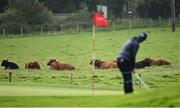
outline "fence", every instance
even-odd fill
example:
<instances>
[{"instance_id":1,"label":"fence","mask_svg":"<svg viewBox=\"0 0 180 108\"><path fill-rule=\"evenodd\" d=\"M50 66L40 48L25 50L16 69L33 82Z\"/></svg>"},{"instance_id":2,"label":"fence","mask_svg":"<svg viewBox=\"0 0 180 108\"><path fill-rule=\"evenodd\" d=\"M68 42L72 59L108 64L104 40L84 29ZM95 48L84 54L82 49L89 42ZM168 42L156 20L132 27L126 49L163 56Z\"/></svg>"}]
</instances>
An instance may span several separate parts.
<instances>
[{"instance_id":1,"label":"fence","mask_svg":"<svg viewBox=\"0 0 180 108\"><path fill-rule=\"evenodd\" d=\"M19 32L15 34L21 35L25 34L42 33L40 34L47 33L54 33L58 32L63 33L78 33L82 31L92 31L92 23L91 21L87 22L77 22L73 21L75 22L64 22L64 24L57 24L50 28L45 26L39 26L34 29L33 29L29 32L25 31L23 27L17 28L20 30L18 30ZM163 19L159 18L159 20L147 19L138 19L133 18L135 19L123 19L109 20L110 26L107 28L102 28L100 27L96 29L99 30L113 30L130 29L136 28L149 27L158 27L163 26L170 27L171 25L170 19ZM9 35L14 34L7 31L8 28L3 28L1 29L0 30L0 35L5 36L5 35ZM177 19L176 25L179 26L180 24L180 19Z\"/></svg>"},{"instance_id":2,"label":"fence","mask_svg":"<svg viewBox=\"0 0 180 108\"><path fill-rule=\"evenodd\" d=\"M80 86L86 88L91 88L92 84L92 78L91 73L89 74L85 73L69 72L54 72L56 73L50 72L34 71L28 70L25 72L18 72L18 70L16 71L6 71L1 73L0 76L2 82L14 82L23 83L21 82L28 83L26 82L35 83L40 83L49 84L68 87L76 87ZM105 73L97 73L97 75L93 78L95 82L95 88L106 88L107 86L111 88L118 88L122 87L123 83L123 79L120 73L119 72L117 73L113 71L110 75L109 72ZM142 88L141 82L137 79L134 79L133 83L134 81L135 88Z\"/></svg>"}]
</instances>

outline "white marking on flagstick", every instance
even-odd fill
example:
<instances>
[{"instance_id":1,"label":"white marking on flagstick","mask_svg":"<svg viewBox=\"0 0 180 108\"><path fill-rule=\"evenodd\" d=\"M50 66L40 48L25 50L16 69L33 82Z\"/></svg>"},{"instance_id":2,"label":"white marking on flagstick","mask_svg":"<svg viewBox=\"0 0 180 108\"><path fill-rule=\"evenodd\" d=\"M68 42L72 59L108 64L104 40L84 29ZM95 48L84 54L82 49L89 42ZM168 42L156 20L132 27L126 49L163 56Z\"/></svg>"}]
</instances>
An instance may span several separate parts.
<instances>
[{"instance_id":1,"label":"white marking on flagstick","mask_svg":"<svg viewBox=\"0 0 180 108\"><path fill-rule=\"evenodd\" d=\"M92 73L92 96L94 96L95 83L94 79L95 71L95 64L94 66L95 62L94 59L95 61L95 26L93 24L93 33L92 46L93 53L92 56L93 63L91 64L93 64Z\"/></svg>"},{"instance_id":2,"label":"white marking on flagstick","mask_svg":"<svg viewBox=\"0 0 180 108\"><path fill-rule=\"evenodd\" d=\"M92 62L93 66L93 70L95 70L95 53L93 53L92 56L93 64Z\"/></svg>"},{"instance_id":3,"label":"white marking on flagstick","mask_svg":"<svg viewBox=\"0 0 180 108\"><path fill-rule=\"evenodd\" d=\"M95 26L93 24L93 39L95 39Z\"/></svg>"}]
</instances>

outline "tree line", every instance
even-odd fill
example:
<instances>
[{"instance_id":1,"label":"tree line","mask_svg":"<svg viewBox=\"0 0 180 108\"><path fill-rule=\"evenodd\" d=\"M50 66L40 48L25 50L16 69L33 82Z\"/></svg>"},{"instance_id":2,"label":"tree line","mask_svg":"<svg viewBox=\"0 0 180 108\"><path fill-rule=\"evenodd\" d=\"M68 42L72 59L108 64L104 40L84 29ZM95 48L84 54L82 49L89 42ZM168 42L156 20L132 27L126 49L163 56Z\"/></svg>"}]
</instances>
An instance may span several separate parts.
<instances>
[{"instance_id":1,"label":"tree line","mask_svg":"<svg viewBox=\"0 0 180 108\"><path fill-rule=\"evenodd\" d=\"M19 27L23 27L25 32L33 31L40 28L40 26L43 26L48 28L52 28L53 20L53 14L58 13L74 13L74 16L68 17L67 16L67 20L73 20L73 19L81 21L82 17L84 21L91 19L89 15L90 15L92 11L96 11L97 9L97 5L106 5L108 8L108 18L111 19L122 18L127 17L128 11L133 11L133 17L158 19L159 17L168 19L170 16L170 0L0 0L0 29L6 28L7 31L14 33L19 32ZM176 17L177 16L178 17L180 13L180 0L175 0ZM63 21L58 21L61 22L65 22ZM57 24L57 20L56 18L56 22ZM11 26L13 25L14 27Z\"/></svg>"},{"instance_id":2,"label":"tree line","mask_svg":"<svg viewBox=\"0 0 180 108\"><path fill-rule=\"evenodd\" d=\"M4 12L0 14L0 30L6 29L4 30L9 33L19 33L21 28L23 28L23 31L24 33L34 31L40 28L38 27L46 24L50 22L51 20L52 15L51 11L48 10L44 4L38 1L32 0L16 0L19 2L16 2L12 0L10 5L10 1L5 0L3 0L7 2L3 2L5 4L9 4L6 6L1 6L5 8L2 9L1 7L1 12ZM2 0L1 2L2 4Z\"/></svg>"},{"instance_id":3,"label":"tree line","mask_svg":"<svg viewBox=\"0 0 180 108\"><path fill-rule=\"evenodd\" d=\"M137 5L134 11L136 11L136 15L143 18L151 18L156 19L160 16L163 18L168 18L170 13L170 0L32 0L35 1L43 3L49 10L50 10L54 13L67 13L78 12L78 11L83 9L83 8L87 7L89 12L91 12L94 10L96 10L96 6L99 5L104 5L108 6L108 8L112 13L111 15L115 17L124 17L122 16L123 8L123 4L127 4L128 2L135 1L135 2L133 3ZM0 11L1 13L8 9L10 6L8 5L11 5L15 3L15 2L19 2L22 0L1 0L0 3ZM179 15L180 11L180 0L175 0L176 8L176 15ZM132 9L131 11L133 11Z\"/></svg>"}]
</instances>

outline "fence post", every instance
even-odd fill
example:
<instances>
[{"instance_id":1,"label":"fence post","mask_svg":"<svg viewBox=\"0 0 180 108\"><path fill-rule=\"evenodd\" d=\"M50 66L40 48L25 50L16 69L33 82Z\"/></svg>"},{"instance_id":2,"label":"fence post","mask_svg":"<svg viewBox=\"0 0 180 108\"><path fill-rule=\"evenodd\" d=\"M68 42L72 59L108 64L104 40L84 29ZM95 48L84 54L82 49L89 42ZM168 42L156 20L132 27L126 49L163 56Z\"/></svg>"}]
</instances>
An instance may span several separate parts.
<instances>
[{"instance_id":1,"label":"fence post","mask_svg":"<svg viewBox=\"0 0 180 108\"><path fill-rule=\"evenodd\" d=\"M115 30L115 22L113 20L113 30Z\"/></svg>"},{"instance_id":2,"label":"fence post","mask_svg":"<svg viewBox=\"0 0 180 108\"><path fill-rule=\"evenodd\" d=\"M150 23L152 26L153 22L152 18L150 18L150 19Z\"/></svg>"},{"instance_id":3,"label":"fence post","mask_svg":"<svg viewBox=\"0 0 180 108\"><path fill-rule=\"evenodd\" d=\"M169 18L169 20L168 25L171 26L171 18Z\"/></svg>"},{"instance_id":4,"label":"fence post","mask_svg":"<svg viewBox=\"0 0 180 108\"><path fill-rule=\"evenodd\" d=\"M20 31L21 29L21 35L23 35L23 28L21 27Z\"/></svg>"},{"instance_id":5,"label":"fence post","mask_svg":"<svg viewBox=\"0 0 180 108\"><path fill-rule=\"evenodd\" d=\"M52 34L56 35L57 34L57 30L55 28L52 32Z\"/></svg>"},{"instance_id":6,"label":"fence post","mask_svg":"<svg viewBox=\"0 0 180 108\"><path fill-rule=\"evenodd\" d=\"M73 33L73 27L74 23L73 21L71 26L70 24L71 33Z\"/></svg>"},{"instance_id":7,"label":"fence post","mask_svg":"<svg viewBox=\"0 0 180 108\"><path fill-rule=\"evenodd\" d=\"M159 24L161 24L161 20L162 20L161 16L159 16Z\"/></svg>"},{"instance_id":8,"label":"fence post","mask_svg":"<svg viewBox=\"0 0 180 108\"><path fill-rule=\"evenodd\" d=\"M43 31L43 27L41 25L41 31L40 31L42 35Z\"/></svg>"},{"instance_id":9,"label":"fence post","mask_svg":"<svg viewBox=\"0 0 180 108\"><path fill-rule=\"evenodd\" d=\"M5 36L6 35L6 31L4 27L3 29L3 35Z\"/></svg>"},{"instance_id":10,"label":"fence post","mask_svg":"<svg viewBox=\"0 0 180 108\"><path fill-rule=\"evenodd\" d=\"M147 24L145 22L145 18L143 18L142 21L143 25Z\"/></svg>"},{"instance_id":11,"label":"fence post","mask_svg":"<svg viewBox=\"0 0 180 108\"><path fill-rule=\"evenodd\" d=\"M73 84L73 73L71 71L71 84Z\"/></svg>"},{"instance_id":12,"label":"fence post","mask_svg":"<svg viewBox=\"0 0 180 108\"><path fill-rule=\"evenodd\" d=\"M129 28L130 26L130 32L132 28L132 19L130 19L130 23Z\"/></svg>"},{"instance_id":13,"label":"fence post","mask_svg":"<svg viewBox=\"0 0 180 108\"><path fill-rule=\"evenodd\" d=\"M78 28L76 29L78 33L80 31L79 28L79 23L77 23L76 27Z\"/></svg>"},{"instance_id":14,"label":"fence post","mask_svg":"<svg viewBox=\"0 0 180 108\"><path fill-rule=\"evenodd\" d=\"M12 82L12 72L9 72L9 82Z\"/></svg>"},{"instance_id":15,"label":"fence post","mask_svg":"<svg viewBox=\"0 0 180 108\"><path fill-rule=\"evenodd\" d=\"M63 33L64 32L63 28L63 24L61 27L61 32Z\"/></svg>"}]
</instances>

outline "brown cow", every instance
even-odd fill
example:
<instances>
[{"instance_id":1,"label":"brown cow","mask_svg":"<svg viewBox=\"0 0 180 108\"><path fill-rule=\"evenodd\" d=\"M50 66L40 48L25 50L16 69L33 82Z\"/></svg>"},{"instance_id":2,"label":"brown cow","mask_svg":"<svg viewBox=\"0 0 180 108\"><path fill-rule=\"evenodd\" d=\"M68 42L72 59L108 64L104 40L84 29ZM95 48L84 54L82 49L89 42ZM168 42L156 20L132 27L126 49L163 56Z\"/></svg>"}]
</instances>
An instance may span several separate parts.
<instances>
[{"instance_id":1,"label":"brown cow","mask_svg":"<svg viewBox=\"0 0 180 108\"><path fill-rule=\"evenodd\" d=\"M107 61L102 61L99 59L95 59L94 61L94 65L96 68L105 69L113 68L117 68L117 64L115 60ZM91 59L90 64L93 65L93 60L92 61Z\"/></svg>"},{"instance_id":2,"label":"brown cow","mask_svg":"<svg viewBox=\"0 0 180 108\"><path fill-rule=\"evenodd\" d=\"M30 62L25 64L25 68L28 69L40 69L40 66L38 62L36 61L32 62Z\"/></svg>"},{"instance_id":3,"label":"brown cow","mask_svg":"<svg viewBox=\"0 0 180 108\"><path fill-rule=\"evenodd\" d=\"M161 66L164 65L170 65L171 63L165 60L160 59L156 60L150 58L146 58L144 59L148 64L149 62L149 65Z\"/></svg>"},{"instance_id":4,"label":"brown cow","mask_svg":"<svg viewBox=\"0 0 180 108\"><path fill-rule=\"evenodd\" d=\"M49 65L51 70L73 70L76 68L70 64L67 64L61 63L57 61L55 60L57 59L52 59L46 64Z\"/></svg>"}]
</instances>

